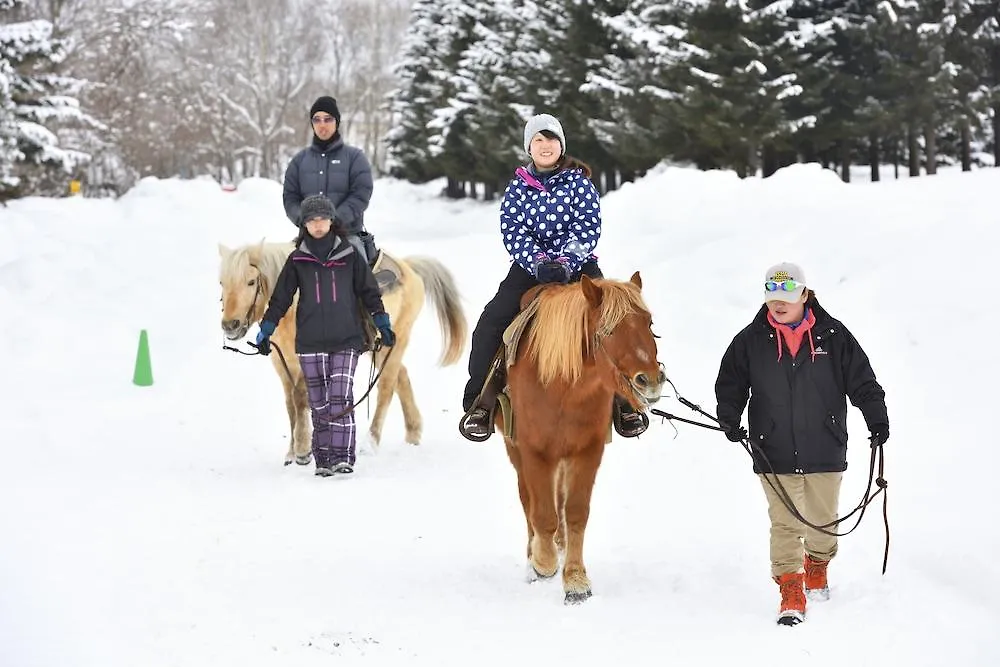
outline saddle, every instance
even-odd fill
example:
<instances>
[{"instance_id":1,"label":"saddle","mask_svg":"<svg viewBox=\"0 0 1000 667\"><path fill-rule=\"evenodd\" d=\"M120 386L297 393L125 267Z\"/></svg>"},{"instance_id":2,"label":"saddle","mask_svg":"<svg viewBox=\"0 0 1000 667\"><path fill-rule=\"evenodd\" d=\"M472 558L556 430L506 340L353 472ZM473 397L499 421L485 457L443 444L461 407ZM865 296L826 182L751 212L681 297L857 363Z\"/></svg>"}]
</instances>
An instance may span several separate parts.
<instances>
[{"instance_id":1,"label":"saddle","mask_svg":"<svg viewBox=\"0 0 1000 667\"><path fill-rule=\"evenodd\" d=\"M395 289L399 286L401 268L398 263L379 249L370 264L380 290L383 295Z\"/></svg>"},{"instance_id":2,"label":"saddle","mask_svg":"<svg viewBox=\"0 0 1000 667\"><path fill-rule=\"evenodd\" d=\"M536 316L538 311L539 303L538 296L545 286L538 286L526 292L521 301L521 309L512 322L503 333L503 343L495 356L476 405L487 407L490 414L489 422L492 435L496 408L500 408L503 420L503 435L514 442L515 436L515 426L514 413L509 394L509 387L507 383L507 372L515 363L520 342ZM606 445L612 441L612 430L613 424L609 424Z\"/></svg>"},{"instance_id":3,"label":"saddle","mask_svg":"<svg viewBox=\"0 0 1000 667\"><path fill-rule=\"evenodd\" d=\"M397 287L400 279L400 265L376 246L373 235L366 231L361 231L358 235L362 242L369 260L369 264L374 274L381 293L384 295Z\"/></svg>"}]
</instances>

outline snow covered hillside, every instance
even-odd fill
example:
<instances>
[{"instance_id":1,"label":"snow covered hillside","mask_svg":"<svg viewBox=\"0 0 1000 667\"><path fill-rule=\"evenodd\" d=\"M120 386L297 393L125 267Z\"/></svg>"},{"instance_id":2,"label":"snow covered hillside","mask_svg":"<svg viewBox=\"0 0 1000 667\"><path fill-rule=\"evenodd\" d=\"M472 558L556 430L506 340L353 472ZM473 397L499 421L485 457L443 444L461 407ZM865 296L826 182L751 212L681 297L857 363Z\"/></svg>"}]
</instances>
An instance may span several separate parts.
<instances>
[{"instance_id":1,"label":"snow covered hillside","mask_svg":"<svg viewBox=\"0 0 1000 667\"><path fill-rule=\"evenodd\" d=\"M438 369L439 331L431 308L426 306L406 359L425 423L423 443L406 446L398 404L393 405L378 454L366 451L352 480L314 478L312 467L282 466L288 428L279 380L268 361L221 350L217 245L289 239L295 231L281 209L280 184L253 179L226 193L211 181L143 181L119 200L23 199L0 211L0 660L3 667L437 665L550 661L631 665L774 665L805 657L811 665L1000 665L1000 565L994 473L1000 468L1000 436L994 426L1000 364L988 341L1000 325L994 294L1000 233L993 194L1000 189L1000 169L849 186L814 165L797 165L763 181L675 168L661 170L604 198L603 272L619 279L641 271L667 372L686 397L714 412L713 384L726 344L757 312L763 271L778 260L802 263L824 306L860 339L886 391L892 430L886 453L891 539L888 572L880 574L883 540L880 501L842 544L830 571L833 598L809 606L808 621L792 630L774 625L779 592L769 577L767 504L744 451L715 432L654 422L644 437L612 443L598 477L584 552L595 596L581 607L564 607L560 580L525 584L524 523L514 477L499 436L484 444L469 443L457 433L466 364ZM459 279L470 329L509 265L498 235L496 203L443 201L437 183L419 187L381 179L366 220L379 245L398 255L429 254L443 261ZM853 508L867 480L867 432L859 411L850 408L850 460L841 502ZM148 330L155 383L150 388L131 385L139 331ZM669 399L660 408L694 417Z\"/></svg>"}]
</instances>

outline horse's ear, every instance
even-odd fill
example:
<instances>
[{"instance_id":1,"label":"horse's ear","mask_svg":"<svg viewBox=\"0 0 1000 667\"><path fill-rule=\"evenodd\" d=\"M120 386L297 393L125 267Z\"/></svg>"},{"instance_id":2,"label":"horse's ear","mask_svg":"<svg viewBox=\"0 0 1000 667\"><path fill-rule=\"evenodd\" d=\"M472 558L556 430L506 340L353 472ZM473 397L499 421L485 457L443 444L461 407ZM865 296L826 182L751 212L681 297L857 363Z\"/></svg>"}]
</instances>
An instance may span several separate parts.
<instances>
[{"instance_id":1,"label":"horse's ear","mask_svg":"<svg viewBox=\"0 0 1000 667\"><path fill-rule=\"evenodd\" d=\"M588 275L581 276L581 285L583 293L587 301L593 308L597 308L601 306L603 299L603 293L600 287L598 287Z\"/></svg>"},{"instance_id":2,"label":"horse's ear","mask_svg":"<svg viewBox=\"0 0 1000 667\"><path fill-rule=\"evenodd\" d=\"M264 246L265 242L265 238L262 238L259 244L250 249L248 254L250 258L252 263L259 263L261 258L263 255Z\"/></svg>"},{"instance_id":3,"label":"horse's ear","mask_svg":"<svg viewBox=\"0 0 1000 667\"><path fill-rule=\"evenodd\" d=\"M630 278L630 282L636 286L640 291L642 288L642 282L640 274L637 270Z\"/></svg>"},{"instance_id":4,"label":"horse's ear","mask_svg":"<svg viewBox=\"0 0 1000 667\"><path fill-rule=\"evenodd\" d=\"M218 243L219 256L224 258L229 255L232 251L226 246L221 243Z\"/></svg>"}]
</instances>

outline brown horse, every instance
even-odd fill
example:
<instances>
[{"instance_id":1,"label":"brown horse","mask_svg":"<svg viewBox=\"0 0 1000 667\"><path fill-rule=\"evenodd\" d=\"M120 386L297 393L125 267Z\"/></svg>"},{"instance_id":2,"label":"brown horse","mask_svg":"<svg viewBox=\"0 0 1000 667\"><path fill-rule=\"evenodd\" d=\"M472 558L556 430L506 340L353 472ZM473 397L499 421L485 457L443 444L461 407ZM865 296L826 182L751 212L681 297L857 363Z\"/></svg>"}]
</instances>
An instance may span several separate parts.
<instances>
[{"instance_id":1,"label":"brown horse","mask_svg":"<svg viewBox=\"0 0 1000 667\"><path fill-rule=\"evenodd\" d=\"M641 279L637 271L629 282L585 277L577 284L537 288L525 295L523 305L537 296L537 309L507 371L507 396L516 426L504 435L508 456L516 471L520 496L528 526L527 557L536 575L546 578L556 575L560 552L564 552L563 580L566 604L582 602L591 596L591 587L582 558L584 535L588 519L592 489L611 431L613 398L616 393L626 397L636 409L643 410L659 399L666 377L658 360L651 315L641 296ZM503 428L503 415L497 411L497 426Z\"/></svg>"}]
</instances>

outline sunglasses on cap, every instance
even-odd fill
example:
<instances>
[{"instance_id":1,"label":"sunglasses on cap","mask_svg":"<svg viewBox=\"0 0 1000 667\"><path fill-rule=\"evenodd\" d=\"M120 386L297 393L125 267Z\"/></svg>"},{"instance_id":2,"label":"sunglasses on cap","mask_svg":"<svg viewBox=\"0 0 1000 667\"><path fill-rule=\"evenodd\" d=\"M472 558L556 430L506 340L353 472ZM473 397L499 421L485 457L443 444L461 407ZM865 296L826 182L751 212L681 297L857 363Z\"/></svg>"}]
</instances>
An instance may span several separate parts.
<instances>
[{"instance_id":1,"label":"sunglasses on cap","mask_svg":"<svg viewBox=\"0 0 1000 667\"><path fill-rule=\"evenodd\" d=\"M776 281L766 281L764 285L767 292L774 292L779 290L787 292L791 292L795 291L800 287L805 285L797 281L788 279L790 280Z\"/></svg>"}]
</instances>

